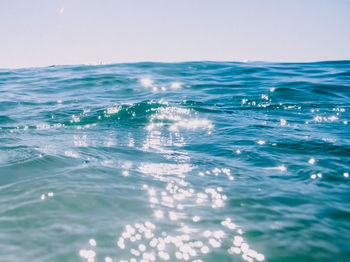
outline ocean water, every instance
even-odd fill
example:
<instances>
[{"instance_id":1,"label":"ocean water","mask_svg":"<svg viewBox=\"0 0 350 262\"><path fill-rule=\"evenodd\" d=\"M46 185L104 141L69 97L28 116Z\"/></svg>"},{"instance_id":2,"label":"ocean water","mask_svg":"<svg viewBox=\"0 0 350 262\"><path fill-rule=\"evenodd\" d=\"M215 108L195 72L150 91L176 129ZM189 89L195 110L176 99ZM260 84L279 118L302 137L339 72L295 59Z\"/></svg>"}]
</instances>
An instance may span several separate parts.
<instances>
[{"instance_id":1,"label":"ocean water","mask_svg":"<svg viewBox=\"0 0 350 262\"><path fill-rule=\"evenodd\" d=\"M350 261L350 61L311 63L237 63L231 62L145 63L87 66L58 66L12 70L0 69L0 261L82 261L95 262L128 261L196 261Z\"/></svg>"}]
</instances>

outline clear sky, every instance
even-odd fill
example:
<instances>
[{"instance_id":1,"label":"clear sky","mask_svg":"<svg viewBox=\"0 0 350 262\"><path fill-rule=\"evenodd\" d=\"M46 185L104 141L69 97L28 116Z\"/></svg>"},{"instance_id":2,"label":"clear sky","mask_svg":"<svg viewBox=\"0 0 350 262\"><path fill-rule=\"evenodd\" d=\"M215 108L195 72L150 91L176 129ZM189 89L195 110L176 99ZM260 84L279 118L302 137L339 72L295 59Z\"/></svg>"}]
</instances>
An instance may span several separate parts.
<instances>
[{"instance_id":1,"label":"clear sky","mask_svg":"<svg viewBox=\"0 0 350 262\"><path fill-rule=\"evenodd\" d=\"M244 60L283 61L310 61L350 59L350 0L0 0L0 68L27 67L66 64L113 63L143 61L190 61L199 60L240 61Z\"/></svg>"}]
</instances>

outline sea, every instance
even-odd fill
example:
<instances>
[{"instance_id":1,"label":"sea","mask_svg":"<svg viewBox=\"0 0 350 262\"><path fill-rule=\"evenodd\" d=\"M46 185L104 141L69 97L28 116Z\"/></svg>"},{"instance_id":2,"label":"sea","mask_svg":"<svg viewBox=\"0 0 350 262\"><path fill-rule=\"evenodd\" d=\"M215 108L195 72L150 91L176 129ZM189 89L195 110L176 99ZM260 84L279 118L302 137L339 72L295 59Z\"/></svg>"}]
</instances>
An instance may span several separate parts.
<instances>
[{"instance_id":1,"label":"sea","mask_svg":"<svg viewBox=\"0 0 350 262\"><path fill-rule=\"evenodd\" d=\"M76 262L143 262L166 261L216 262L237 261L305 262L310 261L350 261L350 61L330 61L307 63L230 62L157 63L149 62L103 65L52 66L38 68L0 69L0 261L5 262Z\"/></svg>"}]
</instances>

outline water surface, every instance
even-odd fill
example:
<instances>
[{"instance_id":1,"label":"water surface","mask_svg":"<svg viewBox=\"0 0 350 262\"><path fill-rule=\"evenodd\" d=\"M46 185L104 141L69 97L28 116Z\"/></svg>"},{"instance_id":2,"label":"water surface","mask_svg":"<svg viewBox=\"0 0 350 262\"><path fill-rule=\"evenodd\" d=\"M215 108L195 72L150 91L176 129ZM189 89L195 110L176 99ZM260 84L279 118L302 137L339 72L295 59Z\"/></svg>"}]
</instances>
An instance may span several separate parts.
<instances>
[{"instance_id":1,"label":"water surface","mask_svg":"<svg viewBox=\"0 0 350 262\"><path fill-rule=\"evenodd\" d=\"M144 261L350 261L350 127L350 61L312 63L229 63L211 62L122 64L93 66L58 66L0 71L0 261Z\"/></svg>"}]
</instances>

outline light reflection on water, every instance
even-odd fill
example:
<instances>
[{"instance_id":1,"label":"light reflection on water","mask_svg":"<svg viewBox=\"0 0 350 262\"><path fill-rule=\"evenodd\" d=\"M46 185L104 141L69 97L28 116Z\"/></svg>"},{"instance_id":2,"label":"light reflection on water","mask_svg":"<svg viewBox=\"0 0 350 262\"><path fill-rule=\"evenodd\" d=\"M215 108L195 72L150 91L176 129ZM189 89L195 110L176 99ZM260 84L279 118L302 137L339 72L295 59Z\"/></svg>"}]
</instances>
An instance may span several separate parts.
<instances>
[{"instance_id":1,"label":"light reflection on water","mask_svg":"<svg viewBox=\"0 0 350 262\"><path fill-rule=\"evenodd\" d=\"M153 217L148 220L126 225L116 240L116 245L120 250L115 258L111 255L105 257L105 261L139 261L144 262L164 260L204 261L206 256L218 249L225 247L227 254L234 256L240 256L247 261L263 261L265 256L251 248L242 236L244 230L234 223L234 218L224 218L219 225L203 226L202 222L209 221L210 217L202 217L195 213L195 209L224 209L227 198L222 187L208 187L198 191L186 179L186 175L198 168L190 164L191 160L187 153L174 156L187 142L181 131L183 129L198 130L202 131L211 130L215 127L209 120L193 117L189 109L167 106L169 107L156 109L156 113L151 116L150 123L146 128L147 132L141 150L159 152L177 163L162 163L142 162L136 170L147 177L151 176L164 184L164 188L154 187L144 183L143 188L147 193L149 206L153 211ZM229 169L216 167L211 170L199 171L198 176L226 176L232 183L234 178ZM94 262L97 254L93 249L96 245L96 240L90 239L91 249L80 249L79 254L89 262ZM86 146L86 136L74 138L76 146ZM132 162L123 165L123 176L130 176L129 170L132 166ZM141 79L141 84L146 87L150 87L154 83L149 79ZM107 109L107 114L114 114L119 112L119 106ZM176 149L165 149L170 146ZM170 131L169 136L163 134ZM179 88L178 84L172 84Z\"/></svg>"}]
</instances>

